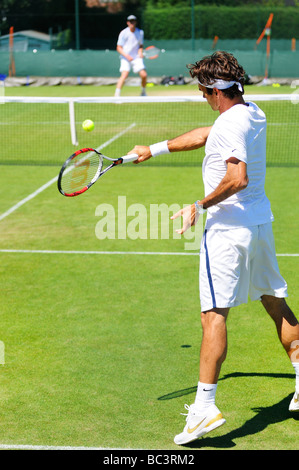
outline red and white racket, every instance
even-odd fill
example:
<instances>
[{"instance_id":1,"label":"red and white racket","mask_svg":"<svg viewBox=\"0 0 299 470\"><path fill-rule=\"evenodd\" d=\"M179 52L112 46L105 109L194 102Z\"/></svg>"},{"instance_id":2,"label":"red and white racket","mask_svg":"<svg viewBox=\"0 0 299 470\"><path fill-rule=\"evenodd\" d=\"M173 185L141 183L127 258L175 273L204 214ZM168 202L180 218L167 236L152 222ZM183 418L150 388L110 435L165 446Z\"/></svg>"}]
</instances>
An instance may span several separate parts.
<instances>
[{"instance_id":1,"label":"red and white racket","mask_svg":"<svg viewBox=\"0 0 299 470\"><path fill-rule=\"evenodd\" d=\"M132 154L120 157L116 159L112 159L92 148L84 148L77 151L66 160L61 169L58 178L58 189L63 196L70 197L78 196L86 191L104 174L109 170L114 167L121 164L134 161L138 158L138 154ZM103 169L103 160L106 159L112 163Z\"/></svg>"},{"instance_id":2,"label":"red and white racket","mask_svg":"<svg viewBox=\"0 0 299 470\"><path fill-rule=\"evenodd\" d=\"M159 56L160 52L160 49L155 46L151 45L153 46L149 46L143 50L143 54L144 58L149 59L155 59Z\"/></svg>"}]
</instances>

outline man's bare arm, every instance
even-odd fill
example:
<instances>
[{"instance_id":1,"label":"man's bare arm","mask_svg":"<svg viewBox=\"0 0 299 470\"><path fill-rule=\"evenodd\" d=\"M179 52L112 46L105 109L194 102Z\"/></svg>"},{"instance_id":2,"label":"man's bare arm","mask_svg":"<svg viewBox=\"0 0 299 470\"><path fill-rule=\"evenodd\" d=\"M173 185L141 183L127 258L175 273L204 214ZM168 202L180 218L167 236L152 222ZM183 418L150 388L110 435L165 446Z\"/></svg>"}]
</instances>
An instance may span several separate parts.
<instances>
[{"instance_id":1,"label":"man's bare arm","mask_svg":"<svg viewBox=\"0 0 299 470\"><path fill-rule=\"evenodd\" d=\"M246 188L248 184L247 168L247 164L234 158L232 158L227 161L227 171L224 177L215 190L206 197L198 201L199 205L206 209L221 202L236 193ZM175 219L180 216L183 217L183 225L181 229L175 230L180 234L184 233L187 229L196 224L199 214L198 214L194 203L182 209L172 216L171 219Z\"/></svg>"},{"instance_id":2,"label":"man's bare arm","mask_svg":"<svg viewBox=\"0 0 299 470\"><path fill-rule=\"evenodd\" d=\"M221 202L236 193L246 188L248 184L247 167L246 163L236 159L232 158L227 161L227 169L226 173L224 177L215 190L199 202L203 207L205 209L206 209Z\"/></svg>"},{"instance_id":3,"label":"man's bare arm","mask_svg":"<svg viewBox=\"0 0 299 470\"><path fill-rule=\"evenodd\" d=\"M168 147L171 152L194 150L205 146L209 134L212 127L202 127L204 128L199 128L192 130L177 137L172 139L168 140Z\"/></svg>"},{"instance_id":4,"label":"man's bare arm","mask_svg":"<svg viewBox=\"0 0 299 470\"><path fill-rule=\"evenodd\" d=\"M123 47L119 45L117 45L116 49L119 54L120 54L127 59L127 60L132 61L132 57L129 54L125 53Z\"/></svg>"},{"instance_id":5,"label":"man's bare arm","mask_svg":"<svg viewBox=\"0 0 299 470\"><path fill-rule=\"evenodd\" d=\"M167 141L167 144L169 152L175 152L193 150L200 148L205 146L209 134L212 127L197 128ZM140 157L133 163L140 163L152 157L152 154L149 146L144 146L136 145L128 154L137 153Z\"/></svg>"}]
</instances>

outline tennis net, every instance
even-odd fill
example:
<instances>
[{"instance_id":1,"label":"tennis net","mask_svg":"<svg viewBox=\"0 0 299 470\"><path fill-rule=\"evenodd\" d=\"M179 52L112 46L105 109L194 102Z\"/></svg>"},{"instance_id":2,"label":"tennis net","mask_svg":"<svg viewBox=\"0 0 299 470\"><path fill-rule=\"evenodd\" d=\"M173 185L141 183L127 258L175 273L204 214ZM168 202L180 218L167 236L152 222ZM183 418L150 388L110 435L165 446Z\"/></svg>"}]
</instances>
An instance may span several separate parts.
<instances>
[{"instance_id":1,"label":"tennis net","mask_svg":"<svg viewBox=\"0 0 299 470\"><path fill-rule=\"evenodd\" d=\"M85 98L4 97L0 106L0 127L1 139L0 164L47 165L61 165L69 155L79 148L86 147L94 147L111 157L118 157L125 154L138 144L145 145L174 137L197 127L212 125L217 116L202 97L186 96L157 97ZM272 166L299 166L299 95L246 95L245 100L256 102L266 114L268 122L267 135L267 165ZM178 153L148 160L148 165L201 165L204 155L204 149L194 151ZM89 133L82 129L82 122L86 119L93 119L96 128Z\"/></svg>"}]
</instances>

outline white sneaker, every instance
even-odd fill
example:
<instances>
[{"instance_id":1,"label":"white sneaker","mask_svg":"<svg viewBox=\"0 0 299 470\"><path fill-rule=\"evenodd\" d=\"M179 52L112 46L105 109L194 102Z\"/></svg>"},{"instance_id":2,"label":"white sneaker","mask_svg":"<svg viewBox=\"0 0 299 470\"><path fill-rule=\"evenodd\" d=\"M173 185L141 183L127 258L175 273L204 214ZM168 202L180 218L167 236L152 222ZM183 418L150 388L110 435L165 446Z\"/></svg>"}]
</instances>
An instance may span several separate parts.
<instances>
[{"instance_id":1,"label":"white sneaker","mask_svg":"<svg viewBox=\"0 0 299 470\"><path fill-rule=\"evenodd\" d=\"M147 94L145 90L142 90L141 93L140 97L141 96L147 96Z\"/></svg>"},{"instance_id":2,"label":"white sneaker","mask_svg":"<svg viewBox=\"0 0 299 470\"><path fill-rule=\"evenodd\" d=\"M202 411L197 410L194 404L190 405L192 406L185 405L185 408L188 412L186 419L187 423L182 433L175 436L174 440L175 444L182 445L193 441L222 425L226 422L218 408L214 405L209 406L206 410Z\"/></svg>"},{"instance_id":3,"label":"white sneaker","mask_svg":"<svg viewBox=\"0 0 299 470\"><path fill-rule=\"evenodd\" d=\"M299 394L298 394L295 392L293 397L290 403L289 407L289 411L294 411L299 412Z\"/></svg>"}]
</instances>

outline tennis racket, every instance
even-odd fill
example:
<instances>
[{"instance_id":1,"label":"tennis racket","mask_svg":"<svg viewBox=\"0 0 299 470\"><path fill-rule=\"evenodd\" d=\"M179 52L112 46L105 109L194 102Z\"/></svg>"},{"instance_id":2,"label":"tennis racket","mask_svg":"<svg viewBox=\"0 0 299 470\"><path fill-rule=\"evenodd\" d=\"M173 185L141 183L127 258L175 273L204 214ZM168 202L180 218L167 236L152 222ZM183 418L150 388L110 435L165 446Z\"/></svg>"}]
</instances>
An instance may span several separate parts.
<instances>
[{"instance_id":1,"label":"tennis racket","mask_svg":"<svg viewBox=\"0 0 299 470\"><path fill-rule=\"evenodd\" d=\"M116 159L112 159L104 155L98 151L92 148L84 148L77 151L66 160L61 169L58 178L58 189L61 194L67 197L72 197L80 195L86 191L105 173L112 168L118 165L136 160L139 156L136 154L127 155ZM103 169L103 163L104 159L112 163Z\"/></svg>"},{"instance_id":2,"label":"tennis racket","mask_svg":"<svg viewBox=\"0 0 299 470\"><path fill-rule=\"evenodd\" d=\"M144 58L149 59L156 59L159 55L160 51L157 47L152 45L153 46L149 46L143 50L143 54Z\"/></svg>"}]
</instances>

